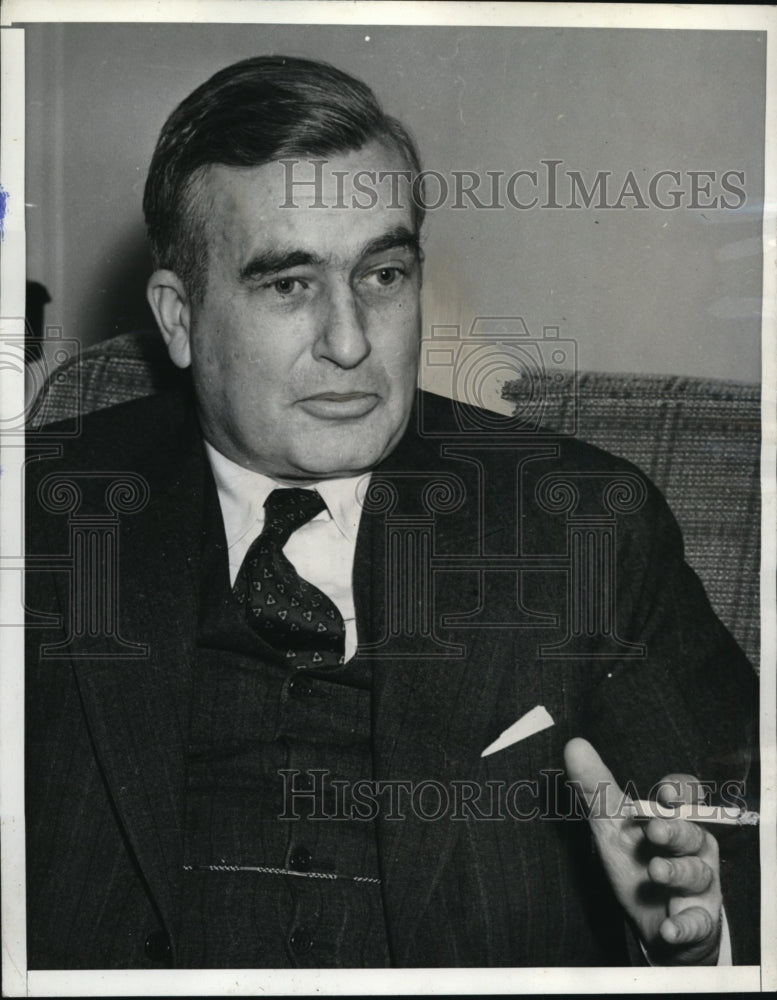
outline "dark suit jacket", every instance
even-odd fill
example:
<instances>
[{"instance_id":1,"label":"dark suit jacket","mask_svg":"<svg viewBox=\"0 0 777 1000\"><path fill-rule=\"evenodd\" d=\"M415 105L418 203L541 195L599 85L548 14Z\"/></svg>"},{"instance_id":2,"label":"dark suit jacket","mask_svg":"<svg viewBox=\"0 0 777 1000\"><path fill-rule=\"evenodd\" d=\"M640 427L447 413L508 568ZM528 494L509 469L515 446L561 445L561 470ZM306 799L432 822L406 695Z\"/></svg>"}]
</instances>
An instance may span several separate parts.
<instances>
[{"instance_id":1,"label":"dark suit jacket","mask_svg":"<svg viewBox=\"0 0 777 1000\"><path fill-rule=\"evenodd\" d=\"M642 795L666 772L688 772L715 783L749 776L756 732L756 677L728 633L713 615L697 578L683 562L680 533L660 494L647 481L637 509L616 519L613 624L620 641L643 646L642 655L612 656L612 642L584 634L567 658L540 648L563 640L575 599L564 563L574 525L562 494L548 497L546 476L562 474L579 490L575 517L602 522L601 490L608 475L638 476L633 466L580 442L530 435L519 447L494 432L461 435L461 413L444 400L425 397L403 441L373 476L374 494L359 528L354 577L361 655L369 655L373 670L372 721L374 778L477 784L476 789L512 789L511 811L542 814L531 820L473 818L472 810L431 821L408 810L403 821L376 819L386 924L392 960L398 966L627 964L624 923L598 868L585 821L565 816L562 747L574 734L590 738L621 783L631 780ZM143 950L150 933L165 931L175 947L179 915L188 688L197 617L204 502L215 490L186 393L168 393L87 416L81 434L56 457L31 457L28 469L28 555L27 797L29 966L97 968L154 966ZM432 643L418 628L420 657L386 631L394 566L387 557L390 534L431 531L434 571L410 603L410 612L427 609L435 631ZM112 524L117 538L104 544L97 568L118 564L115 616L122 641L144 645L139 656L128 646L108 650L100 628L74 616L85 606L66 558L87 531ZM752 835L736 830L723 844L724 894L734 937L735 961L757 962L758 885ZM512 723L539 703L549 710L556 725L485 759L479 753ZM106 503L106 476L129 472L135 485ZM495 557L519 553L537 561L519 576ZM78 508L62 484L66 480L81 492ZM110 520L111 509L138 508Z\"/></svg>"}]
</instances>

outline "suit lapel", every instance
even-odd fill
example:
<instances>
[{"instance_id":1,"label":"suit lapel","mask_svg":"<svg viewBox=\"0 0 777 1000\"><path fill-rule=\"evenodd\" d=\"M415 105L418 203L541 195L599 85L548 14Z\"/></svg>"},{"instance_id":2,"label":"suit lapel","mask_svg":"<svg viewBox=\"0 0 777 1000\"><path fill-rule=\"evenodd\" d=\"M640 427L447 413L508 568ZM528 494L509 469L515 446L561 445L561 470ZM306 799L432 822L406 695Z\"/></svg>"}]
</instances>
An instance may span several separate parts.
<instances>
[{"instance_id":1,"label":"suit lapel","mask_svg":"<svg viewBox=\"0 0 777 1000\"><path fill-rule=\"evenodd\" d=\"M174 454L157 453L153 464L140 471L151 487L150 503L142 512L122 517L119 544L119 626L123 638L148 645L147 656L133 659L73 660L99 763L126 836L167 927L173 931L178 921L178 896L182 857L183 809L190 673L196 630L204 461L193 420L177 439Z\"/></svg>"}]
</instances>

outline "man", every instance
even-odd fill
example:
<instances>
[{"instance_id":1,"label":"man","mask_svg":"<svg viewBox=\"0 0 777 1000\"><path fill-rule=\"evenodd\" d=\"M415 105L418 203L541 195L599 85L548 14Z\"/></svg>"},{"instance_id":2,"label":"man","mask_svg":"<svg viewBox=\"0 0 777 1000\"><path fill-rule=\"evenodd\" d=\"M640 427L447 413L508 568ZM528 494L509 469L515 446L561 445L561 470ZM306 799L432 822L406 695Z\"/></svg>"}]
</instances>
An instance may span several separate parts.
<instances>
[{"instance_id":1,"label":"man","mask_svg":"<svg viewBox=\"0 0 777 1000\"><path fill-rule=\"evenodd\" d=\"M27 713L28 943L30 967L159 967L560 965L716 963L726 949L718 845L707 828L682 818L636 820L621 790L670 803L699 799L694 776L719 789L748 778L755 728L754 674L684 564L678 530L659 493L630 466L594 448L541 434L515 436L511 423L416 391L422 260L415 146L363 84L323 64L268 56L229 66L199 88L169 117L154 155L143 202L157 269L149 281L149 301L173 362L192 377L178 389L86 417L81 436L29 472L28 553L44 557L90 543L117 512L116 529L91 563L104 591L74 574L31 572L26 601L40 627L29 627ZM621 511L606 577L568 591L568 498L582 517ZM723 845L733 870L722 888L737 961L753 961L757 917L746 863L747 831L735 830ZM554 722L484 757L483 751L517 720L545 710ZM599 607L585 588L597 590L609 614L606 626L569 630L573 607ZM562 778L565 767L590 813L591 838ZM518 552L527 561L500 570L495 554ZM452 812L438 809L430 794L458 796Z\"/></svg>"}]
</instances>

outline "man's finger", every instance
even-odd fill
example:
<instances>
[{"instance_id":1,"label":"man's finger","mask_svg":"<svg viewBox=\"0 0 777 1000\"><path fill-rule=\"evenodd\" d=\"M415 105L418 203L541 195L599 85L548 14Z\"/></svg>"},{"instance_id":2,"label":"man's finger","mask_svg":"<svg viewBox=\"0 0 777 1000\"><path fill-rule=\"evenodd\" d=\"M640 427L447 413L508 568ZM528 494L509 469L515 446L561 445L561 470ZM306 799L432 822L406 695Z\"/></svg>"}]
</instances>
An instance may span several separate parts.
<instances>
[{"instance_id":1,"label":"man's finger","mask_svg":"<svg viewBox=\"0 0 777 1000\"><path fill-rule=\"evenodd\" d=\"M661 819L657 818L652 820L645 826L645 835L651 843L662 848L670 854L679 855L693 855L698 854L705 844L705 834L702 828L694 823L678 819Z\"/></svg>"},{"instance_id":2,"label":"man's finger","mask_svg":"<svg viewBox=\"0 0 777 1000\"><path fill-rule=\"evenodd\" d=\"M711 938L716 934L717 928L712 916L707 910L699 906L684 909L662 922L659 928L659 934L666 943L674 946L698 944Z\"/></svg>"},{"instance_id":3,"label":"man's finger","mask_svg":"<svg viewBox=\"0 0 777 1000\"><path fill-rule=\"evenodd\" d=\"M570 780L579 789L590 812L590 818L622 818L624 797L614 777L592 745L583 738L574 738L567 743L564 749L564 756L567 773Z\"/></svg>"},{"instance_id":4,"label":"man's finger","mask_svg":"<svg viewBox=\"0 0 777 1000\"><path fill-rule=\"evenodd\" d=\"M655 882L684 895L698 895L708 891L714 879L714 874L710 866L696 856L689 857L665 858L655 857L651 859L648 869L649 876Z\"/></svg>"}]
</instances>

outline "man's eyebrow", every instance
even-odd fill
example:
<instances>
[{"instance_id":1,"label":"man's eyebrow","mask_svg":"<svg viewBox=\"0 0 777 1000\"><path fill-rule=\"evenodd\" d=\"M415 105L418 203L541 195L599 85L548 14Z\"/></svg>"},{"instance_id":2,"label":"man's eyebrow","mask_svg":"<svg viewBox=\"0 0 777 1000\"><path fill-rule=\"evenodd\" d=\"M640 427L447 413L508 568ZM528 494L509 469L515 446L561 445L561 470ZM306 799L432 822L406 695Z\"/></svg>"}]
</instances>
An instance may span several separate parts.
<instances>
[{"instance_id":1,"label":"man's eyebrow","mask_svg":"<svg viewBox=\"0 0 777 1000\"><path fill-rule=\"evenodd\" d=\"M255 253L239 271L240 280L246 282L285 271L300 266L323 266L329 263L327 259L311 252L300 250L268 250ZM412 251L416 256L420 256L420 244L418 235L404 226L398 226L368 242L361 250L359 255L361 259L389 250L406 248Z\"/></svg>"},{"instance_id":2,"label":"man's eyebrow","mask_svg":"<svg viewBox=\"0 0 777 1000\"><path fill-rule=\"evenodd\" d=\"M240 269L239 276L242 281L248 281L256 278L281 272L296 267L308 265L320 266L325 263L324 259L315 254L306 251L298 250L285 251L281 250L269 250L258 252Z\"/></svg>"},{"instance_id":3,"label":"man's eyebrow","mask_svg":"<svg viewBox=\"0 0 777 1000\"><path fill-rule=\"evenodd\" d=\"M412 251L415 255L420 257L420 243L418 234L403 226L397 226L367 243L362 250L360 256L364 258L390 250L406 248Z\"/></svg>"}]
</instances>

